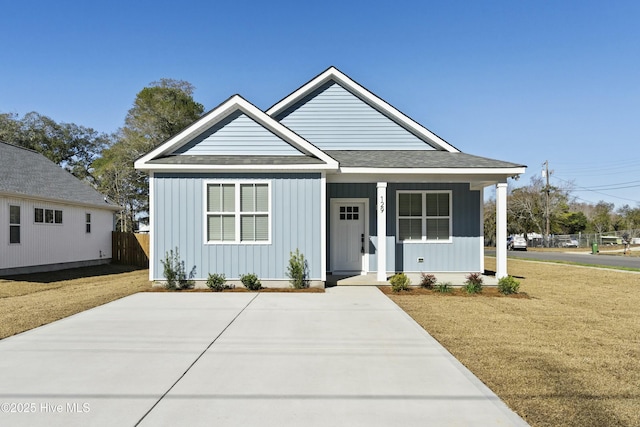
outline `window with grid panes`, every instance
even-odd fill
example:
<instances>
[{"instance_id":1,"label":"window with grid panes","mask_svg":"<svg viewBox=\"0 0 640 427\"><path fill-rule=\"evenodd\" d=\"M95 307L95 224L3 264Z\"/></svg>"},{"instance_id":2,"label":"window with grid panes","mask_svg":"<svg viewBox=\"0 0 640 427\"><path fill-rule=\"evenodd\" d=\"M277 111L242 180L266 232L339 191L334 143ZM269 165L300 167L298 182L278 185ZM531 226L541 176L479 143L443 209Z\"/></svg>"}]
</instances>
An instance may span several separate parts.
<instances>
[{"instance_id":1,"label":"window with grid panes","mask_svg":"<svg viewBox=\"0 0 640 427\"><path fill-rule=\"evenodd\" d=\"M221 183L207 183L207 242L269 242L269 184L264 182L246 183L239 183L221 182Z\"/></svg>"},{"instance_id":2,"label":"window with grid panes","mask_svg":"<svg viewBox=\"0 0 640 427\"><path fill-rule=\"evenodd\" d=\"M399 241L413 242L428 241L451 241L451 192L447 191L430 192L426 191L401 191L397 193L398 199L397 224Z\"/></svg>"}]
</instances>

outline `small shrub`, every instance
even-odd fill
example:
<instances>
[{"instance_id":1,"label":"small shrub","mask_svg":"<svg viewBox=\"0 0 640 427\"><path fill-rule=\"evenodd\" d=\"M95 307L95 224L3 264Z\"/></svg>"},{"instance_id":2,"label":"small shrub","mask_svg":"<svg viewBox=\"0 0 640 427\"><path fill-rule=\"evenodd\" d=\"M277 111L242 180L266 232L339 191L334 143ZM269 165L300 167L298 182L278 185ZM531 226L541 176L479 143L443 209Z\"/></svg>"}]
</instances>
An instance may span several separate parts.
<instances>
[{"instance_id":1,"label":"small shrub","mask_svg":"<svg viewBox=\"0 0 640 427\"><path fill-rule=\"evenodd\" d=\"M465 283L463 287L467 293L471 294L478 293L482 291L482 287L483 279L481 273L470 273L466 278Z\"/></svg>"},{"instance_id":2,"label":"small shrub","mask_svg":"<svg viewBox=\"0 0 640 427\"><path fill-rule=\"evenodd\" d=\"M296 253L290 252L289 264L287 270L287 277L289 277L293 288L298 289L309 288L308 271L308 264L303 254L300 253L298 249L294 252Z\"/></svg>"},{"instance_id":3,"label":"small shrub","mask_svg":"<svg viewBox=\"0 0 640 427\"><path fill-rule=\"evenodd\" d=\"M428 274L423 272L422 274L421 272L421 280L420 287L428 289L432 289L433 287L437 282L436 276L432 274Z\"/></svg>"},{"instance_id":4,"label":"small shrub","mask_svg":"<svg viewBox=\"0 0 640 427\"><path fill-rule=\"evenodd\" d=\"M226 278L224 274L220 274L214 273L216 274L209 274L206 283L207 286L213 291L219 292L224 290L230 288L230 287L226 285Z\"/></svg>"},{"instance_id":5,"label":"small shrub","mask_svg":"<svg viewBox=\"0 0 640 427\"><path fill-rule=\"evenodd\" d=\"M252 273L248 273L250 274L245 274L240 276L240 280L245 287L249 290L256 291L261 289L262 287L261 283L256 275Z\"/></svg>"},{"instance_id":6,"label":"small shrub","mask_svg":"<svg viewBox=\"0 0 640 427\"><path fill-rule=\"evenodd\" d=\"M389 281L392 287L393 292L408 291L411 284L411 281L407 275L403 273L398 273L391 277Z\"/></svg>"},{"instance_id":7,"label":"small shrub","mask_svg":"<svg viewBox=\"0 0 640 427\"><path fill-rule=\"evenodd\" d=\"M194 266L187 277L186 271L185 262L180 260L178 248L176 246L175 251L171 250L165 253L165 259L160 261L163 265L163 274L166 280L165 288L171 290L178 290L193 288L196 282L192 279L195 277L196 267Z\"/></svg>"},{"instance_id":8,"label":"small shrub","mask_svg":"<svg viewBox=\"0 0 640 427\"><path fill-rule=\"evenodd\" d=\"M518 293L520 282L511 276L510 275L501 278L498 282L498 288L499 292L505 295L516 294Z\"/></svg>"},{"instance_id":9,"label":"small shrub","mask_svg":"<svg viewBox=\"0 0 640 427\"><path fill-rule=\"evenodd\" d=\"M441 293L450 293L453 291L452 284L449 282L439 282L441 283L437 283L434 287L434 290Z\"/></svg>"}]
</instances>

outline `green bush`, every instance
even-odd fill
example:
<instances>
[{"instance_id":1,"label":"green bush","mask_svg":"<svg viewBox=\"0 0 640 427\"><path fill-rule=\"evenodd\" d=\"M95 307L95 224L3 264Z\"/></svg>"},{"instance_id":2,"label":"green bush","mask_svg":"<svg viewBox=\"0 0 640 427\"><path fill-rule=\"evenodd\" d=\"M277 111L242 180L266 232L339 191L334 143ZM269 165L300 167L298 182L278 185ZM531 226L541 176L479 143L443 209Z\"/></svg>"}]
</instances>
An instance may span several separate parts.
<instances>
[{"instance_id":1,"label":"green bush","mask_svg":"<svg viewBox=\"0 0 640 427\"><path fill-rule=\"evenodd\" d=\"M309 288L308 271L308 264L303 254L300 253L298 249L294 252L296 253L290 252L290 258L287 270L287 277L289 277L293 288L298 289Z\"/></svg>"},{"instance_id":2,"label":"green bush","mask_svg":"<svg viewBox=\"0 0 640 427\"><path fill-rule=\"evenodd\" d=\"M194 278L196 271L195 265L187 277L184 261L180 260L178 248L176 246L175 251L171 250L165 253L165 259L161 261L163 268L163 274L166 280L165 288L171 290L179 290L193 288L195 284Z\"/></svg>"},{"instance_id":3,"label":"green bush","mask_svg":"<svg viewBox=\"0 0 640 427\"><path fill-rule=\"evenodd\" d=\"M211 290L218 292L231 288L230 286L226 285L226 278L224 274L220 274L214 273L216 274L209 274L207 279L206 284Z\"/></svg>"},{"instance_id":4,"label":"green bush","mask_svg":"<svg viewBox=\"0 0 640 427\"><path fill-rule=\"evenodd\" d=\"M498 282L498 288L499 292L505 295L516 294L518 293L520 282L511 276L510 275L501 278Z\"/></svg>"},{"instance_id":5,"label":"green bush","mask_svg":"<svg viewBox=\"0 0 640 427\"><path fill-rule=\"evenodd\" d=\"M411 280L403 273L398 273L391 277L389 281L392 287L393 292L408 291L411 284Z\"/></svg>"},{"instance_id":6,"label":"green bush","mask_svg":"<svg viewBox=\"0 0 640 427\"><path fill-rule=\"evenodd\" d=\"M453 291L452 284L449 282L439 282L441 283L437 283L434 287L434 290L441 293L450 293Z\"/></svg>"},{"instance_id":7,"label":"green bush","mask_svg":"<svg viewBox=\"0 0 640 427\"><path fill-rule=\"evenodd\" d=\"M466 292L470 294L478 293L482 291L482 287L483 281L482 275L479 273L470 273L466 278L465 283L463 287Z\"/></svg>"},{"instance_id":8,"label":"green bush","mask_svg":"<svg viewBox=\"0 0 640 427\"><path fill-rule=\"evenodd\" d=\"M256 275L252 273L248 273L250 274L245 274L240 276L240 280L245 287L249 290L256 291L261 289L262 287L261 283Z\"/></svg>"},{"instance_id":9,"label":"green bush","mask_svg":"<svg viewBox=\"0 0 640 427\"><path fill-rule=\"evenodd\" d=\"M432 289L433 287L437 282L436 276L432 274L428 274L423 272L422 274L421 272L421 280L420 287L428 289Z\"/></svg>"}]
</instances>

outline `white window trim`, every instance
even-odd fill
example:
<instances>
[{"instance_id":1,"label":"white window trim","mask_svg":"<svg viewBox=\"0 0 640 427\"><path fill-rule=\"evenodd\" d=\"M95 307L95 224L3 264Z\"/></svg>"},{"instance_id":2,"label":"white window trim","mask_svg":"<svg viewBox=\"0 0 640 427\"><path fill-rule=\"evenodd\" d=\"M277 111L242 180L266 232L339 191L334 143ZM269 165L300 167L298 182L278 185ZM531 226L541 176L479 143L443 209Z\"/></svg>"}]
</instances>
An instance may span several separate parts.
<instances>
[{"instance_id":1,"label":"white window trim","mask_svg":"<svg viewBox=\"0 0 640 427\"><path fill-rule=\"evenodd\" d=\"M9 228L8 239L9 245L22 245L22 224L23 210L21 205L10 204L9 205L8 220L9 218ZM15 223L11 221L11 207L18 207L19 211L19 222ZM19 236L18 242L11 242L11 227L18 227L19 231Z\"/></svg>"},{"instance_id":2,"label":"white window trim","mask_svg":"<svg viewBox=\"0 0 640 427\"><path fill-rule=\"evenodd\" d=\"M273 211L271 185L271 180L263 179L248 179L244 180L226 179L219 179L217 180L205 180L203 184L203 240L205 245L270 245L272 242L272 219ZM240 186L243 184L267 184L268 197L268 208L267 212L268 224L268 239L261 241L242 241L240 238L240 224L242 213L240 209L241 204L240 199ZM234 184L234 192L236 210L232 213L228 211L227 215L234 215L235 221L235 240L213 241L208 240L208 218L209 214L208 207L208 186L212 184ZM245 214L251 215L256 213L245 212Z\"/></svg>"},{"instance_id":3,"label":"white window trim","mask_svg":"<svg viewBox=\"0 0 640 427\"><path fill-rule=\"evenodd\" d=\"M58 226L62 226L64 223L64 215L62 209L47 208L36 206L33 207L34 217L34 225L45 225L49 226L51 225ZM35 215L36 208L42 210L42 221L36 221L36 213ZM52 211L53 218L53 222L48 222L44 219L46 219L46 211ZM61 218L61 222L55 222L55 218L56 212L60 212Z\"/></svg>"},{"instance_id":4,"label":"white window trim","mask_svg":"<svg viewBox=\"0 0 640 427\"><path fill-rule=\"evenodd\" d=\"M428 243L445 244L453 242L452 233L452 220L453 216L452 203L452 190L396 190L396 243L416 244L423 243ZM422 198L422 213L421 217L423 233L422 239L418 240L401 240L399 237L399 224L400 220L399 209L399 195L408 193L413 194L421 194ZM449 213L448 217L449 221L449 239L429 239L424 234L426 234L426 220L429 219L444 218L440 216L426 216L426 194L441 194L446 192L449 196Z\"/></svg>"}]
</instances>

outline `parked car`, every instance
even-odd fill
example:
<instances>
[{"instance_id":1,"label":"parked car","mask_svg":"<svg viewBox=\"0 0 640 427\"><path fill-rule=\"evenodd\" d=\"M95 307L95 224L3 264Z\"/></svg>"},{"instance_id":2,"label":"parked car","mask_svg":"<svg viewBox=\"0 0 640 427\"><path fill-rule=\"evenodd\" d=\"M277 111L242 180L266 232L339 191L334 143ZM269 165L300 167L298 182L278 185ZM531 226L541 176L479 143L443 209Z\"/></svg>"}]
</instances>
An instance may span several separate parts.
<instances>
[{"instance_id":1,"label":"parked car","mask_svg":"<svg viewBox=\"0 0 640 427\"><path fill-rule=\"evenodd\" d=\"M514 250L518 249L527 251L527 242L525 238L521 236L509 236L507 239L507 249L510 250Z\"/></svg>"},{"instance_id":2,"label":"parked car","mask_svg":"<svg viewBox=\"0 0 640 427\"><path fill-rule=\"evenodd\" d=\"M576 248L579 246L579 242L578 241L574 239L572 239L565 241L561 242L561 247L566 248Z\"/></svg>"}]
</instances>

